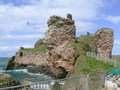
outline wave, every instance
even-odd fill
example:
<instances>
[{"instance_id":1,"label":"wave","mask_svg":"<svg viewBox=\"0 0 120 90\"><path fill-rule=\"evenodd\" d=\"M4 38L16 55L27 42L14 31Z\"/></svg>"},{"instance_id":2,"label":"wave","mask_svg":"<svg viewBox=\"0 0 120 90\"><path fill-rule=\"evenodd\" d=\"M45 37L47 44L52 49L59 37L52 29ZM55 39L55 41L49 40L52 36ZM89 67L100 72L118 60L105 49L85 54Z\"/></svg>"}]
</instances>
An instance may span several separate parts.
<instances>
[{"instance_id":1,"label":"wave","mask_svg":"<svg viewBox=\"0 0 120 90\"><path fill-rule=\"evenodd\" d=\"M25 73L26 73L30 75L33 75L40 76L44 74L36 73L31 73L27 71L29 70L25 69L16 69L14 70L0 70L0 72L7 73L14 72L18 73L16 72L20 73L18 72Z\"/></svg>"},{"instance_id":2,"label":"wave","mask_svg":"<svg viewBox=\"0 0 120 90\"><path fill-rule=\"evenodd\" d=\"M9 75L14 76L12 77L18 80L19 80L22 84L23 80L27 79L32 82L36 82L48 80L51 80L51 77L49 77L46 75L38 73L31 73L27 71L29 70L25 69L19 69L15 70L0 70L0 72L6 73L7 74L11 74Z\"/></svg>"},{"instance_id":3,"label":"wave","mask_svg":"<svg viewBox=\"0 0 120 90\"><path fill-rule=\"evenodd\" d=\"M12 71L16 72L23 71L23 72L27 72L27 69L18 69L14 70L0 70L3 72L14 72Z\"/></svg>"}]
</instances>

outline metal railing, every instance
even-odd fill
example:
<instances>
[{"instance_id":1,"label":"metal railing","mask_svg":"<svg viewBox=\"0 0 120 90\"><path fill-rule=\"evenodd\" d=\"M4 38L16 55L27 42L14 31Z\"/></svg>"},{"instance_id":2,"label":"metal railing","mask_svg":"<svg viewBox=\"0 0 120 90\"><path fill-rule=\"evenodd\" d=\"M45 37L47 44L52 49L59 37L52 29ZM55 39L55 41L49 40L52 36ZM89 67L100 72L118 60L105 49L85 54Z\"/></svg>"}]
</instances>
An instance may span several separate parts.
<instances>
[{"instance_id":1,"label":"metal railing","mask_svg":"<svg viewBox=\"0 0 120 90\"><path fill-rule=\"evenodd\" d=\"M63 79L55 80L50 80L46 81L38 82L32 84L24 85L15 86L3 88L0 88L0 90L101 90L102 87L103 89L104 82L105 74L101 73L96 73L98 74L83 75L71 77Z\"/></svg>"},{"instance_id":2,"label":"metal railing","mask_svg":"<svg viewBox=\"0 0 120 90\"><path fill-rule=\"evenodd\" d=\"M100 55L93 52L87 52L87 56L89 56L97 59L98 60L102 61L113 64L115 68L116 67L119 67L120 69L120 60L118 60L111 58L111 59L107 57L103 56Z\"/></svg>"},{"instance_id":3,"label":"metal railing","mask_svg":"<svg viewBox=\"0 0 120 90\"><path fill-rule=\"evenodd\" d=\"M0 90L52 90L50 88L51 84L50 86L51 81L41 81L43 82L38 82L30 84L24 85L12 86L13 87L0 88Z\"/></svg>"}]
</instances>

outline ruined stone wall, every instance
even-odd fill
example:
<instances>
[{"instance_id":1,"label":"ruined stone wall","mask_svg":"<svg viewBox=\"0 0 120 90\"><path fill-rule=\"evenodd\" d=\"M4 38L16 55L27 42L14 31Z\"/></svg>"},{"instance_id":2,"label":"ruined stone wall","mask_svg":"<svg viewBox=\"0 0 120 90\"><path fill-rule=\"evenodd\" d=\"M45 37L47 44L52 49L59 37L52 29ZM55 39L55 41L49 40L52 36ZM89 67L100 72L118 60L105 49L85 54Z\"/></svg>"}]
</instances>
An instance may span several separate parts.
<instances>
[{"instance_id":1,"label":"ruined stone wall","mask_svg":"<svg viewBox=\"0 0 120 90\"><path fill-rule=\"evenodd\" d=\"M106 57L107 58L111 58L112 54L111 56L114 41L114 37L113 32L111 29L107 28L102 28L98 30L95 35L96 35L95 44L97 49L97 53L101 55L102 56Z\"/></svg>"},{"instance_id":2,"label":"ruined stone wall","mask_svg":"<svg viewBox=\"0 0 120 90\"><path fill-rule=\"evenodd\" d=\"M57 46L62 44L66 41L68 41L75 42L76 40L76 28L74 24L74 21L72 20L72 16L73 15L69 14L67 15L67 19L57 16L51 16L47 23L48 25L48 29L45 35L45 39L43 41L46 45L50 46L54 46L52 47Z\"/></svg>"}]
</instances>

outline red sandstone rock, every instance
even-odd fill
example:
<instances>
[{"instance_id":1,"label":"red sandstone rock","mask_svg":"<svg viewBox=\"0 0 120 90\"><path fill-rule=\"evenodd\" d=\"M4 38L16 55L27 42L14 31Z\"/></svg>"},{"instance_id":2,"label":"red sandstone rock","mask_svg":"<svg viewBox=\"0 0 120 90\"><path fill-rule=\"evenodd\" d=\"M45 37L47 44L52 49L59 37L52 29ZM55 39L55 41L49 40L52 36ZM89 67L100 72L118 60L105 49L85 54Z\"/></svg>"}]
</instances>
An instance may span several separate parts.
<instances>
[{"instance_id":1,"label":"red sandstone rock","mask_svg":"<svg viewBox=\"0 0 120 90\"><path fill-rule=\"evenodd\" d=\"M66 41L70 41L75 42L76 40L76 34L75 36L76 32L76 28L74 24L74 20L73 22L72 17L69 13L67 16L67 19L57 16L51 16L49 20L48 21L48 29L45 35L45 39L42 41L49 46L53 46L52 47L61 45L62 44Z\"/></svg>"},{"instance_id":2,"label":"red sandstone rock","mask_svg":"<svg viewBox=\"0 0 120 90\"><path fill-rule=\"evenodd\" d=\"M55 67L56 68L62 67L65 68L66 71L70 71L72 69L75 62L74 54L76 50L75 49L74 47L70 47L68 46L68 42L65 42L65 43L57 47L49 53L52 53L48 55L48 60L50 64L51 62L51 66Z\"/></svg>"},{"instance_id":3,"label":"red sandstone rock","mask_svg":"<svg viewBox=\"0 0 120 90\"><path fill-rule=\"evenodd\" d=\"M65 74L72 69L75 62L75 60L74 55L75 51L74 47L70 47L68 46L68 42L76 42L76 35L75 37L76 29L74 23L74 21L72 19L72 15L68 14L67 17L67 19L57 16L52 16L48 21L48 29L46 33L45 38L38 42L36 46L35 44L35 48L39 47L40 48L42 43L43 44L47 46L48 46L48 48L52 47L52 49L50 49L45 52L40 53L39 51L34 53L29 51L30 52L25 52L22 48L22 50L20 49L18 53L16 55L15 59L16 67L20 65L26 65L33 64L37 66L49 66L50 68L50 69L55 76L55 77L59 78L63 73L63 75Z\"/></svg>"},{"instance_id":4,"label":"red sandstone rock","mask_svg":"<svg viewBox=\"0 0 120 90\"><path fill-rule=\"evenodd\" d=\"M111 56L111 54L113 46L114 39L113 32L111 29L107 28L102 28L96 32L96 37L95 42L97 50L98 53L102 56L107 57L105 58L110 58Z\"/></svg>"}]
</instances>

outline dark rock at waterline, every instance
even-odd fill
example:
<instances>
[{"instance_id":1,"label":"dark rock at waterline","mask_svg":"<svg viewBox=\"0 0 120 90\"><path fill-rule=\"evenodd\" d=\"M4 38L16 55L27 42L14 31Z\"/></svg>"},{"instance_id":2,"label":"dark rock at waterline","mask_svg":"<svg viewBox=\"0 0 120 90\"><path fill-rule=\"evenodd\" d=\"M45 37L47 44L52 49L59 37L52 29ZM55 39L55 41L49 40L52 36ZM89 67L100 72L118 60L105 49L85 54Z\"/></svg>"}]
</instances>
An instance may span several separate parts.
<instances>
[{"instance_id":1,"label":"dark rock at waterline","mask_svg":"<svg viewBox=\"0 0 120 90\"><path fill-rule=\"evenodd\" d=\"M15 56L12 56L3 68L3 70L13 70L15 66L14 59L15 61Z\"/></svg>"},{"instance_id":2,"label":"dark rock at waterline","mask_svg":"<svg viewBox=\"0 0 120 90\"><path fill-rule=\"evenodd\" d=\"M52 68L49 66L43 66L45 65L38 66L31 64L28 65L20 65L15 68L18 69L27 69L28 71L29 72L34 73L38 73L47 75L55 79L57 78L62 79L60 78L65 78L68 73L63 67L61 67L57 69L56 70L60 73L56 76L53 72L54 71L50 71L54 69L50 69Z\"/></svg>"},{"instance_id":3,"label":"dark rock at waterline","mask_svg":"<svg viewBox=\"0 0 120 90\"><path fill-rule=\"evenodd\" d=\"M16 80L11 76L9 74L1 73L0 74L0 88L10 87L13 86L20 85L20 82Z\"/></svg>"},{"instance_id":4,"label":"dark rock at waterline","mask_svg":"<svg viewBox=\"0 0 120 90\"><path fill-rule=\"evenodd\" d=\"M29 71L27 72L35 73L39 73L52 76L54 77L53 73L51 71L49 66L42 66L44 65L38 66L33 65L29 65L25 68Z\"/></svg>"},{"instance_id":5,"label":"dark rock at waterline","mask_svg":"<svg viewBox=\"0 0 120 90\"><path fill-rule=\"evenodd\" d=\"M61 79L61 78L65 78L68 72L63 68L61 66L60 71L58 76L57 74L57 77L55 75L51 70L50 66L46 66L42 65L40 66L30 65L25 68L29 71L28 72L34 73L38 73L47 75L55 79L57 78ZM59 72L59 69L58 70Z\"/></svg>"}]
</instances>

